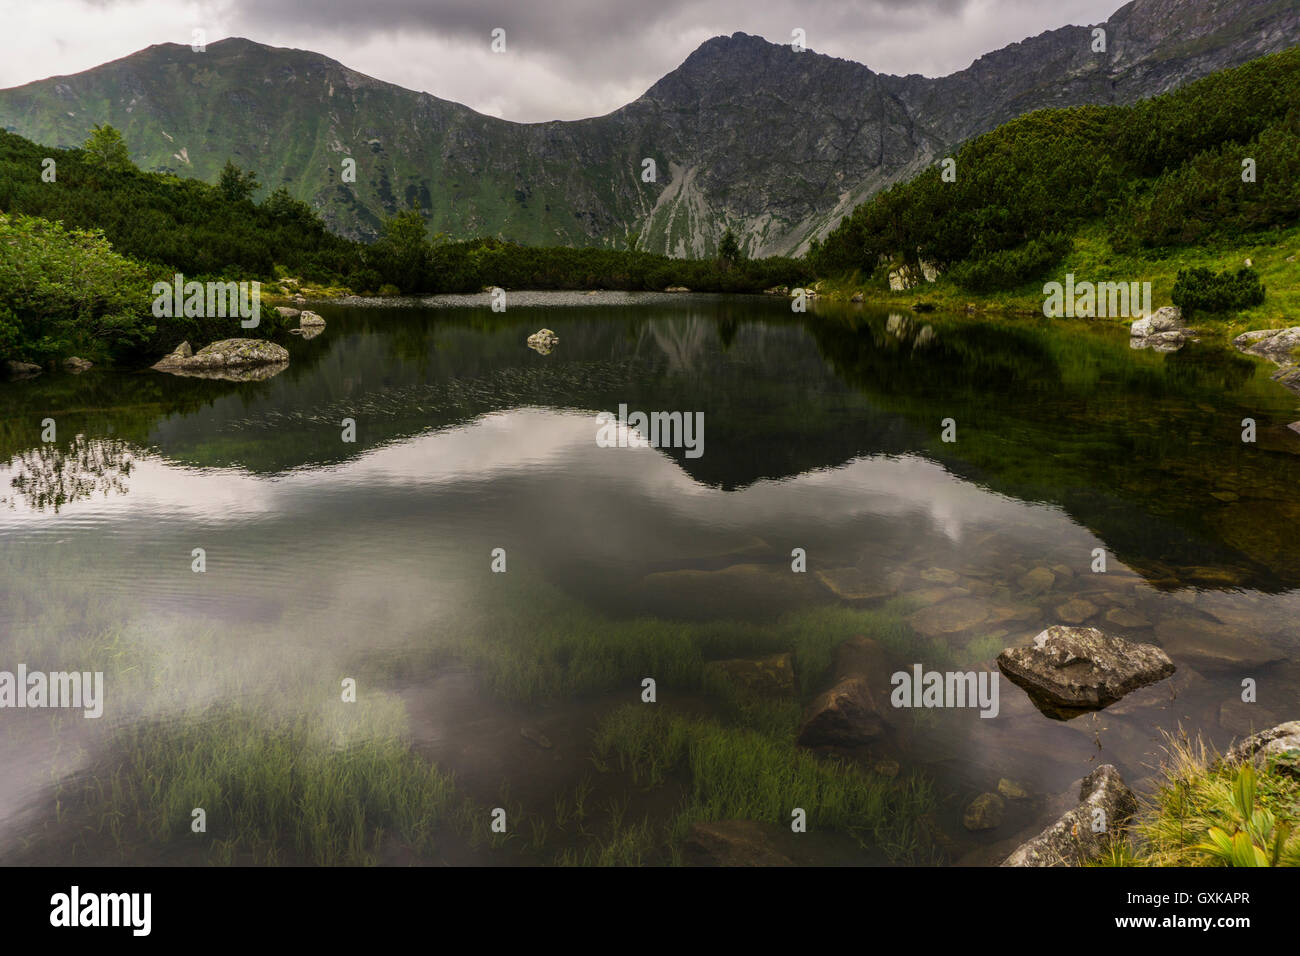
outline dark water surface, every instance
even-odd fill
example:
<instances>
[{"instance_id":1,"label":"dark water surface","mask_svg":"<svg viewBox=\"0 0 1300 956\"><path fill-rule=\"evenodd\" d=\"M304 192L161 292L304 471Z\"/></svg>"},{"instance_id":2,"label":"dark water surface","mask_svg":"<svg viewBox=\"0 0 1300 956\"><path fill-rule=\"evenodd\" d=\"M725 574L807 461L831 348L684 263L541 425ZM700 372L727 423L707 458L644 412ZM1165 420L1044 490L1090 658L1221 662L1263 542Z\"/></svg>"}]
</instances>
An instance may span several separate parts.
<instances>
[{"instance_id":1,"label":"dark water surface","mask_svg":"<svg viewBox=\"0 0 1300 956\"><path fill-rule=\"evenodd\" d=\"M527 806L544 803L590 771L653 819L666 818L690 784L651 789L593 771L592 731L620 703L639 702L642 676L657 678L661 705L704 716L717 710L706 687L677 688L668 658L610 664L614 674L586 674L583 654L650 622L665 639L690 623L707 659L793 650L801 706L830 678L806 647L831 647L896 618L888 646L892 666L992 670L997 652L1067 619L1166 648L1178 672L1096 715L1051 721L1004 679L995 719L971 709L900 713L889 737L858 759L921 774L934 785L937 858L950 863L994 854L1050 817L1054 799L1098 763L1114 763L1132 785L1149 789L1165 732L1198 731L1216 745L1298 715L1297 613L1300 609L1300 444L1295 397L1267 379L1270 368L1207 341L1170 354L1131 350L1123 328L892 314L823 306L805 316L764 297L518 295L506 314L492 314L484 297L408 307L319 305L328 328L311 342L289 337L290 366L262 382L227 382L104 369L0 386L0 669L105 670L105 717L87 721L76 712L0 710L0 857L15 854L48 819L60 783L97 765L122 729L232 699L309 714L327 729L342 679L354 676L374 727L392 727L490 807L503 784ZM703 412L703 451L598 447L597 412L628 410ZM1007 777L1032 795L1008 802L1006 823L974 835L960 825L963 807ZM834 834L819 833L818 860L852 862ZM546 326L561 340L548 356L528 349L525 337ZM568 646L566 628L590 629L589 644ZM1242 442L1242 419L1256 420L1258 441ZM808 572L791 572L792 550L805 550ZM769 633L805 634L808 644L784 645ZM1244 679L1257 683L1258 702L1241 702ZM505 549L507 573L490 570L496 548ZM43 419L55 420L56 441L42 442ZM193 549L204 549L206 572L192 571ZM355 443L342 440L345 419L355 420ZM1096 549L1105 553L1107 573L1093 573ZM338 744L362 731L339 725ZM454 861L487 861L487 848Z\"/></svg>"}]
</instances>

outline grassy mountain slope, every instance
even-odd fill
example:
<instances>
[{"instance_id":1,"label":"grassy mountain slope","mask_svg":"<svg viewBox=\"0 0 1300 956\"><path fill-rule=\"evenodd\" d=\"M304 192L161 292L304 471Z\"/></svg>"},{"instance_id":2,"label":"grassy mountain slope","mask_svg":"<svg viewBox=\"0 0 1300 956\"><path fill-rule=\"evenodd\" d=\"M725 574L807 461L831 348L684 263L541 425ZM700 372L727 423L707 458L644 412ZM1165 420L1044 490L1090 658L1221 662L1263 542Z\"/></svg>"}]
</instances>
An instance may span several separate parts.
<instances>
[{"instance_id":1,"label":"grassy mountain slope","mask_svg":"<svg viewBox=\"0 0 1300 956\"><path fill-rule=\"evenodd\" d=\"M857 207L810 256L818 273L852 283L866 278L881 287L900 259L923 260L943 268L953 294L1017 292L1042 300L1034 281L1063 271L1062 259L1085 278L1143 282L1214 255L1216 249L1258 249L1263 258L1275 247L1290 254L1286 244L1300 218L1300 47L1210 76L1173 92L1127 107L1082 107L1034 112L969 142L957 152L953 178L937 166ZM1281 264L1283 293L1298 284Z\"/></svg>"}]
</instances>

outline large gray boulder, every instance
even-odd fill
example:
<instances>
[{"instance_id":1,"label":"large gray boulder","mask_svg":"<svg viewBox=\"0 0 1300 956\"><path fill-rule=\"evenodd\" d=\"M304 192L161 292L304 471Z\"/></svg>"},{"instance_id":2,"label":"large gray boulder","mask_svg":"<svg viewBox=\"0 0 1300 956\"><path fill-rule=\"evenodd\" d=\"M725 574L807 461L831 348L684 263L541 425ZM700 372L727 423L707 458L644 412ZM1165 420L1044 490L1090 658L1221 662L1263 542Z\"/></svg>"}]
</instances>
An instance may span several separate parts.
<instances>
[{"instance_id":1,"label":"large gray boulder","mask_svg":"<svg viewBox=\"0 0 1300 956\"><path fill-rule=\"evenodd\" d=\"M1138 807L1136 798L1113 765L1106 764L1097 768L1082 781L1079 793L1079 805L1066 813L1035 837L1014 850L1000 865L1033 867L1078 866L1101 855L1115 836L1119 835Z\"/></svg>"},{"instance_id":2,"label":"large gray boulder","mask_svg":"<svg viewBox=\"0 0 1300 956\"><path fill-rule=\"evenodd\" d=\"M1285 765L1285 771L1295 776L1300 770L1300 721L1289 721L1246 738L1230 749L1224 756L1224 761L1229 765L1238 765L1249 759L1259 771L1266 771L1270 759L1286 755L1295 755Z\"/></svg>"},{"instance_id":3,"label":"large gray boulder","mask_svg":"<svg viewBox=\"0 0 1300 956\"><path fill-rule=\"evenodd\" d=\"M1086 711L1100 709L1119 700L1132 691L1170 676L1176 667L1164 651L1153 645L1136 643L1108 635L1095 628L1054 625L1039 633L1031 646L1004 649L997 659L998 667L1008 678L1025 690L1036 705L1047 715L1059 719L1068 719Z\"/></svg>"},{"instance_id":4,"label":"large gray boulder","mask_svg":"<svg viewBox=\"0 0 1300 956\"><path fill-rule=\"evenodd\" d=\"M1147 338L1160 333L1185 330L1186 324L1182 316L1181 310L1176 306L1165 306L1150 315L1134 321L1131 326L1130 332L1131 338Z\"/></svg>"},{"instance_id":5,"label":"large gray boulder","mask_svg":"<svg viewBox=\"0 0 1300 956\"><path fill-rule=\"evenodd\" d=\"M184 354L189 351L189 343L183 343L178 349L155 364L154 369L166 371L181 370L194 371L215 370L287 363L290 355L281 345L259 339L235 338L215 342L190 355Z\"/></svg>"},{"instance_id":6,"label":"large gray boulder","mask_svg":"<svg viewBox=\"0 0 1300 956\"><path fill-rule=\"evenodd\" d=\"M1235 347L1242 352L1272 359L1282 364L1290 363L1296 350L1300 348L1300 325L1288 328L1248 331L1237 336L1234 340Z\"/></svg>"},{"instance_id":7,"label":"large gray boulder","mask_svg":"<svg viewBox=\"0 0 1300 956\"><path fill-rule=\"evenodd\" d=\"M4 372L6 377L16 379L31 377L41 374L42 370L41 366L36 364L13 360L8 360L4 362Z\"/></svg>"},{"instance_id":8,"label":"large gray boulder","mask_svg":"<svg viewBox=\"0 0 1300 956\"><path fill-rule=\"evenodd\" d=\"M1163 352L1172 352L1178 350L1196 334L1194 329L1187 327L1179 308L1175 306L1166 306L1147 316L1133 322L1130 329L1130 346L1135 349L1152 349Z\"/></svg>"}]
</instances>

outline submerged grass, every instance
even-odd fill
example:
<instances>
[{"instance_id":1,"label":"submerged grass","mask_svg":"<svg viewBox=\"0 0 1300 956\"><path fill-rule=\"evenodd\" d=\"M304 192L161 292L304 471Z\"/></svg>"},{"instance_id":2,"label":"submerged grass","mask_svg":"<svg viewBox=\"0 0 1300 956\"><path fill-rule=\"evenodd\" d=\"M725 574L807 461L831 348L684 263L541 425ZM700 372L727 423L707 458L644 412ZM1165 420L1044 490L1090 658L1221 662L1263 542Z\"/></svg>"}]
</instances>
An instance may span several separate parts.
<instances>
[{"instance_id":1,"label":"submerged grass","mask_svg":"<svg viewBox=\"0 0 1300 956\"><path fill-rule=\"evenodd\" d=\"M726 684L710 672L707 663L720 659L793 652L801 693L806 700L825 681L835 647L858 634L870 635L888 652L908 657L919 654L938 663L954 659L954 652L946 643L918 638L904 619L915 608L905 599L895 599L874 610L825 605L793 611L767 623L666 620L658 617L616 618L598 612L521 574L497 586L514 592L504 597L495 591L481 620L436 634L421 648L396 650L382 658L371 653L357 665L378 679L408 679L452 662L469 666L488 690L505 699L532 703L597 694L640 685L642 678L653 677L661 690L729 695Z\"/></svg>"},{"instance_id":2,"label":"submerged grass","mask_svg":"<svg viewBox=\"0 0 1300 956\"><path fill-rule=\"evenodd\" d=\"M851 834L865 848L877 849L893 860L911 859L925 850L926 817L935 809L935 797L928 783L917 776L894 780L871 774L850 763L826 759L796 748L793 735L777 736L744 727L727 726L715 720L682 717L640 704L629 704L613 712L598 726L593 751L610 768L629 772L634 780L651 786L663 782L668 773L682 768L689 777L689 801L671 825L673 840L680 843L693 823L707 820L742 819L790 825L794 808L805 810L809 829L824 828Z\"/></svg>"},{"instance_id":3,"label":"submerged grass","mask_svg":"<svg viewBox=\"0 0 1300 956\"><path fill-rule=\"evenodd\" d=\"M433 853L436 832L466 810L450 779L409 750L408 742L386 725L392 716L359 707L345 729L306 715L284 717L228 706L123 728L113 739L109 756L89 772L59 784L56 796L57 815L41 836L57 842L71 830L80 834L73 848L101 860L105 850L116 853L119 862L132 862L142 847L165 854L170 850L187 859L193 854L210 864L251 863L374 864L388 839L423 857ZM204 811L205 831L194 832L196 808Z\"/></svg>"},{"instance_id":4,"label":"submerged grass","mask_svg":"<svg viewBox=\"0 0 1300 956\"><path fill-rule=\"evenodd\" d=\"M130 608L114 605L102 616L89 593L83 606L32 604L30 625L7 638L7 649L35 661L62 660L106 670L115 712L84 744L89 769L64 778L51 790L50 817L17 854L19 859L155 862L362 864L430 860L454 844L544 862L614 865L672 863L691 822L736 817L788 824L794 806L806 809L810 827L842 831L898 860L918 852L933 796L919 780L893 781L806 753L793 744L804 703L825 681L835 646L858 634L869 634L890 652L947 660L946 647L921 647L903 619L910 606L896 601L874 611L826 606L794 611L772 622L742 623L619 619L597 613L530 574L513 574L514 592L416 646L307 649L289 656L260 642L166 620L133 619ZM451 778L411 750L402 700L378 690L387 678L417 677L453 660L473 668L486 691L507 700L536 702L639 689L642 678L653 676L664 704L621 708L596 729L593 770L629 770L632 782L583 780L539 811L502 795L493 805L508 809L509 832L492 832L489 811L458 792ZM777 701L754 695L708 664L712 660L786 652L794 655L800 695ZM339 703L335 674L356 674L367 691L356 704ZM705 703L712 720L663 710L684 694ZM686 798L674 811L674 792L640 793L671 782ZM207 832L193 833L194 809L205 810Z\"/></svg>"}]
</instances>

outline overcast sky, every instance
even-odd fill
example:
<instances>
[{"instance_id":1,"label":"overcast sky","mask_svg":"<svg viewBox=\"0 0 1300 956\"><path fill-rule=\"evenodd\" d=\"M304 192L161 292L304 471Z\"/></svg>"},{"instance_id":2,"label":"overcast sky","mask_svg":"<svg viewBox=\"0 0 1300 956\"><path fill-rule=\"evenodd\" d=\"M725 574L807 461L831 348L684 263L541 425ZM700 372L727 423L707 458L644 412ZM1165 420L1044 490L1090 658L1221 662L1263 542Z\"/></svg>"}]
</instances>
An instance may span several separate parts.
<instances>
[{"instance_id":1,"label":"overcast sky","mask_svg":"<svg viewBox=\"0 0 1300 956\"><path fill-rule=\"evenodd\" d=\"M4 53L0 60L0 88L80 71L159 42L190 43L193 29L204 29L208 43L229 36L321 52L367 75L466 104L484 113L520 121L578 118L606 113L636 98L710 36L742 31L787 44L795 27L804 30L810 50L858 61L880 72L937 76L963 69L981 54L1068 23L1090 25L1104 21L1125 0L195 0L0 0ZM490 48L493 28L505 30L506 53L494 54Z\"/></svg>"}]
</instances>

